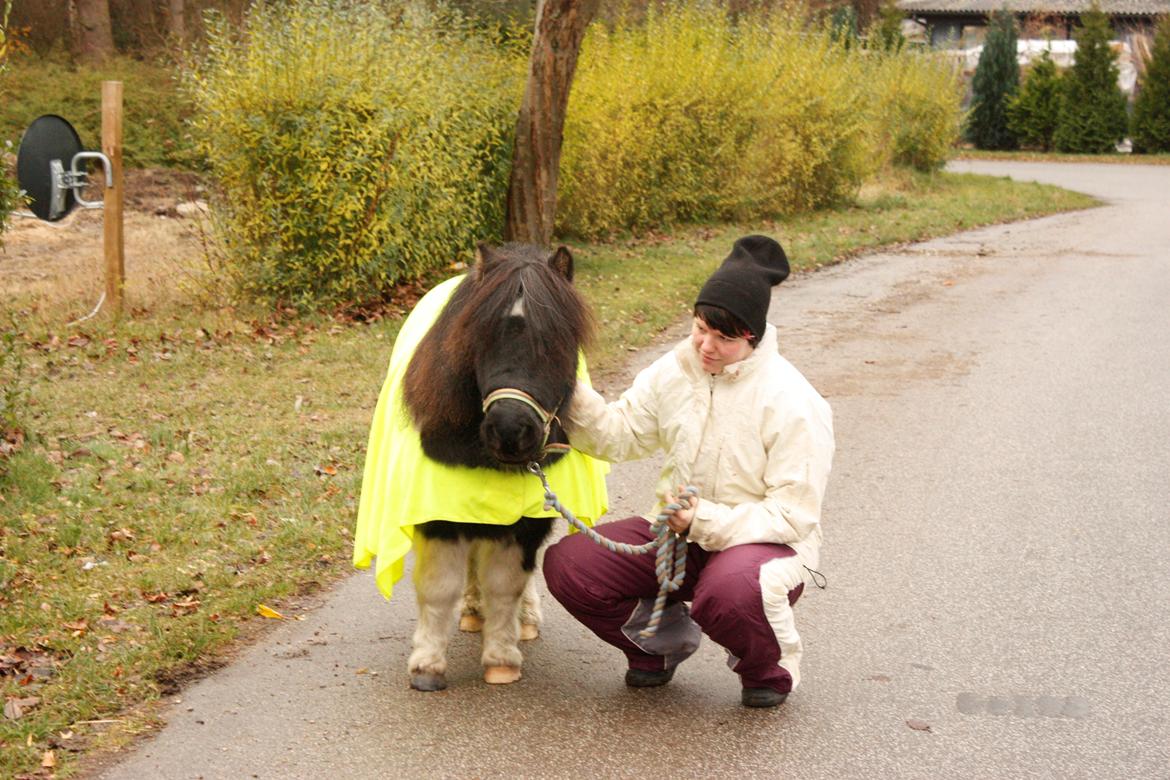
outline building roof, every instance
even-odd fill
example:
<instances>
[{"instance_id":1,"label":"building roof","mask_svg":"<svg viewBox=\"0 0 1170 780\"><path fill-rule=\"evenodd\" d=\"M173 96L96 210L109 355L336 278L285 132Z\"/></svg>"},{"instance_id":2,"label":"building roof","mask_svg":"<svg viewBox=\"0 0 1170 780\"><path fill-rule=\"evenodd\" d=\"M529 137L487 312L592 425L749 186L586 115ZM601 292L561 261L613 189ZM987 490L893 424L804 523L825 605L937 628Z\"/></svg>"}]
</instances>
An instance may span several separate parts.
<instances>
[{"instance_id":1,"label":"building roof","mask_svg":"<svg viewBox=\"0 0 1170 780\"><path fill-rule=\"evenodd\" d=\"M971 14L988 15L1005 7L1017 13L1077 15L1089 11L1093 0L1010 0L1006 3L1002 0L900 0L896 4L899 9L910 14L927 13ZM1147 16L1170 14L1170 0L1100 0L1099 7L1109 16Z\"/></svg>"}]
</instances>

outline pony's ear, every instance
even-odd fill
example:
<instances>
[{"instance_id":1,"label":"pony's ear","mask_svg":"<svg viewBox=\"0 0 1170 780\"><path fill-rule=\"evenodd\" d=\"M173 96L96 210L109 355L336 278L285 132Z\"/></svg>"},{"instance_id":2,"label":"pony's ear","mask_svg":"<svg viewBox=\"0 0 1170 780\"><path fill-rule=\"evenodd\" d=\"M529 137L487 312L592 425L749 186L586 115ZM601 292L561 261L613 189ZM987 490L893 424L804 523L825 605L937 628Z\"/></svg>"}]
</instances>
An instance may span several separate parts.
<instances>
[{"instance_id":1,"label":"pony's ear","mask_svg":"<svg viewBox=\"0 0 1170 780\"><path fill-rule=\"evenodd\" d=\"M549 259L548 262L551 267L571 282L573 278L573 259L570 250L563 245L558 247Z\"/></svg>"},{"instance_id":2,"label":"pony's ear","mask_svg":"<svg viewBox=\"0 0 1170 780\"><path fill-rule=\"evenodd\" d=\"M475 277L477 280L481 279L486 271L497 259L491 246L484 242L480 242L476 244L475 259Z\"/></svg>"}]
</instances>

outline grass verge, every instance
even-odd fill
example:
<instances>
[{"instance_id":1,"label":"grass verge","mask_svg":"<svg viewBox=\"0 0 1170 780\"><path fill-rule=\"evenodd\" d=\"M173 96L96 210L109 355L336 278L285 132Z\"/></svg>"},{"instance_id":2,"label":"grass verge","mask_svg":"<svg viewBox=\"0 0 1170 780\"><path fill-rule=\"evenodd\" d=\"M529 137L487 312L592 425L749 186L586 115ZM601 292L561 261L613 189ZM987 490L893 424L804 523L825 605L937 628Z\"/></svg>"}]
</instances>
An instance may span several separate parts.
<instances>
[{"instance_id":1,"label":"grass verge","mask_svg":"<svg viewBox=\"0 0 1170 780\"><path fill-rule=\"evenodd\" d=\"M1170 154L1161 153L1155 154L1136 154L1124 153L1102 154L1079 154L1032 151L998 151L965 149L958 152L953 159L984 160L997 160L1027 162L1102 163L1124 165L1170 165Z\"/></svg>"},{"instance_id":2,"label":"grass verge","mask_svg":"<svg viewBox=\"0 0 1170 780\"><path fill-rule=\"evenodd\" d=\"M87 753L110 751L157 725L153 703L178 690L184 679L223 662L237 642L260 629L259 604L295 615L299 598L348 573L350 545L369 419L401 318L391 313L361 324L323 318L286 322L247 321L237 313L163 309L113 326L88 323L79 330L48 326L46 319L25 319L19 339L30 402L22 417L31 437L8 460L0 483L0 685L6 713L0 721L0 776L68 776ZM960 229L1094 205L1093 199L1049 187L967 175L899 177L867 190L853 208L805 215L768 224L703 226L604 244L576 245L578 281L598 316L601 337L590 362L598 376L621 365L627 355L685 316L695 291L740 234L765 231L781 238L798 270L807 271L874 248L953 232Z\"/></svg>"}]
</instances>

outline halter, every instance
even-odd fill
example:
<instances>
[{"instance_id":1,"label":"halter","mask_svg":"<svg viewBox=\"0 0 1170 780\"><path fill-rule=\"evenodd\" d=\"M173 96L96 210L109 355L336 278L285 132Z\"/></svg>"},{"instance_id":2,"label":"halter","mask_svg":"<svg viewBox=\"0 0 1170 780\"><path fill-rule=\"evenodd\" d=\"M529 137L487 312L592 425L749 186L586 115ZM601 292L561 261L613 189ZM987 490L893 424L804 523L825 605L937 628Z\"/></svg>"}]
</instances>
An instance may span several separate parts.
<instances>
[{"instance_id":1,"label":"halter","mask_svg":"<svg viewBox=\"0 0 1170 780\"><path fill-rule=\"evenodd\" d=\"M561 423L557 415L560 403L550 412L543 408L533 396L521 390L514 388L500 388L488 394L483 400L482 411L486 414L489 408L494 402L505 399L518 401L530 407L537 415L543 426L543 436L541 444L541 453L542 457L553 451L567 452L571 449L570 445L557 443L549 444L548 440L553 422Z\"/></svg>"}]
</instances>

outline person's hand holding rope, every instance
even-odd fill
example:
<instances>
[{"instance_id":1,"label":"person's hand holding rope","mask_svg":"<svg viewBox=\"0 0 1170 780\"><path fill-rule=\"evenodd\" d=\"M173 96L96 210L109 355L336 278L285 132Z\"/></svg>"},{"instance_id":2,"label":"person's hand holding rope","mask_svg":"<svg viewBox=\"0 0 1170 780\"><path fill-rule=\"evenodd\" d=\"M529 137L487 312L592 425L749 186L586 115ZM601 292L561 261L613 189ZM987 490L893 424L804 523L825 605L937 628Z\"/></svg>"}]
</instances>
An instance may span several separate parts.
<instances>
[{"instance_id":1,"label":"person's hand holding rope","mask_svg":"<svg viewBox=\"0 0 1170 780\"><path fill-rule=\"evenodd\" d=\"M698 504L697 494L694 488L689 488L680 484L677 488L677 495L668 492L666 496L666 505L663 509L663 514L668 515L666 521L668 526L674 533L685 537L693 521Z\"/></svg>"}]
</instances>

